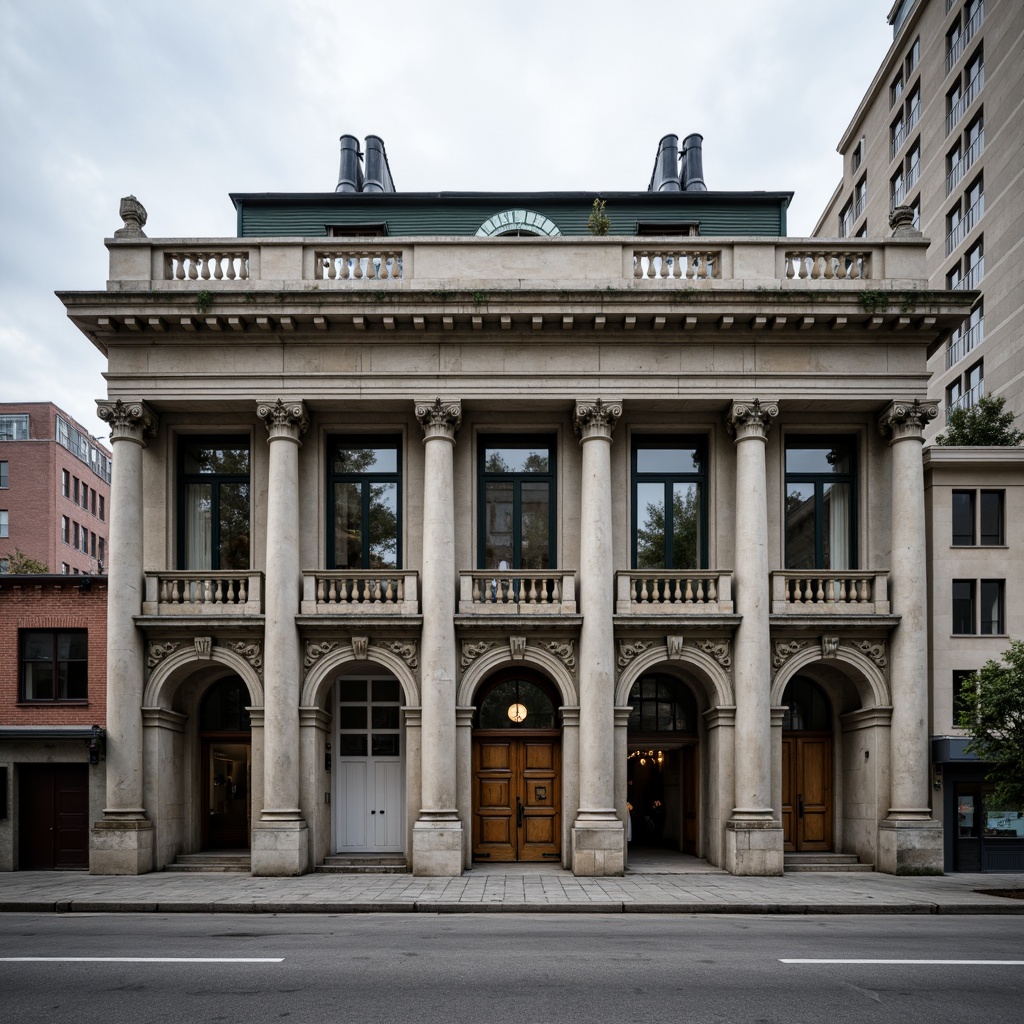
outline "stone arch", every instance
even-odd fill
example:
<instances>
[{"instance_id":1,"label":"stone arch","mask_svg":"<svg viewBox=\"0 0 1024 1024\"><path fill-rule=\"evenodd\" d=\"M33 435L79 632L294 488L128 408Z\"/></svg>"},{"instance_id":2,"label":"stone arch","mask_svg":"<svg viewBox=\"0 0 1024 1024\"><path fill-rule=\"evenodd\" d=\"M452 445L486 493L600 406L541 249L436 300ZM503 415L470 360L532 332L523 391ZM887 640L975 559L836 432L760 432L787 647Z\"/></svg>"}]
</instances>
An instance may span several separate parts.
<instances>
[{"instance_id":1,"label":"stone arch","mask_svg":"<svg viewBox=\"0 0 1024 1024\"><path fill-rule=\"evenodd\" d=\"M357 657L351 644L346 644L321 656L307 672L301 688L300 707L322 707L326 700L328 691L339 671L348 666L369 664L379 666L385 669L398 680L402 688L404 702L407 707L417 707L421 704L417 675L400 655L374 644L369 644L363 657Z\"/></svg>"},{"instance_id":2,"label":"stone arch","mask_svg":"<svg viewBox=\"0 0 1024 1024\"><path fill-rule=\"evenodd\" d=\"M562 235L560 229L548 218L536 212L523 209L509 209L496 214L483 223L476 233L477 237L494 237L517 231L532 235L544 237L553 237Z\"/></svg>"},{"instance_id":3,"label":"stone arch","mask_svg":"<svg viewBox=\"0 0 1024 1024\"><path fill-rule=\"evenodd\" d=\"M218 666L240 677L248 688L252 707L262 707L264 703L264 694L262 682L256 670L244 656L228 648L214 644L208 658L198 656L193 644L166 655L153 669L144 689L142 707L170 707L178 687L196 671Z\"/></svg>"},{"instance_id":4,"label":"stone arch","mask_svg":"<svg viewBox=\"0 0 1024 1024\"><path fill-rule=\"evenodd\" d=\"M822 658L822 647L818 644L813 644L793 654L777 672L771 688L771 704L776 707L781 705L786 686L792 678L808 667L817 664L825 664L836 669L851 683L861 700L861 708L886 707L891 704L890 689L883 669L866 654L841 642L831 658Z\"/></svg>"},{"instance_id":5,"label":"stone arch","mask_svg":"<svg viewBox=\"0 0 1024 1024\"><path fill-rule=\"evenodd\" d=\"M621 707L628 705L631 689L641 676L656 669L674 674L673 670L684 666L690 675L700 683L709 706L731 706L735 703L732 681L729 672L711 655L690 644L683 644L677 656L670 656L667 643L653 646L637 655L622 669L615 691L615 705Z\"/></svg>"},{"instance_id":6,"label":"stone arch","mask_svg":"<svg viewBox=\"0 0 1024 1024\"><path fill-rule=\"evenodd\" d=\"M543 648L527 644L523 658L516 660L510 658L508 644L503 644L477 657L465 670L458 689L457 703L461 707L473 706L476 693L482 683L496 671L522 664L539 671L554 684L558 691L563 706L573 707L578 705L578 692L573 674L561 659Z\"/></svg>"}]
</instances>

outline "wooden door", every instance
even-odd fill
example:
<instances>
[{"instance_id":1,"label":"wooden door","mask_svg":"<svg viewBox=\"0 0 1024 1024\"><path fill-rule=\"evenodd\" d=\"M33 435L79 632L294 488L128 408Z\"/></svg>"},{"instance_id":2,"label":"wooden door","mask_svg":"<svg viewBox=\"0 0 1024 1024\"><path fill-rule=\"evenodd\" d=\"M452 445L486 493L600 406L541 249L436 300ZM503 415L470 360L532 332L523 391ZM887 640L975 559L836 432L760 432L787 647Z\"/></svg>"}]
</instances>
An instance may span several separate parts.
<instances>
[{"instance_id":1,"label":"wooden door","mask_svg":"<svg viewBox=\"0 0 1024 1024\"><path fill-rule=\"evenodd\" d=\"M473 751L473 858L497 862L560 860L560 739L556 737L475 737Z\"/></svg>"},{"instance_id":2,"label":"wooden door","mask_svg":"<svg viewBox=\"0 0 1024 1024\"><path fill-rule=\"evenodd\" d=\"M23 870L87 870L89 865L88 766L84 764L40 764L36 765L21 765L19 769L19 866Z\"/></svg>"},{"instance_id":3,"label":"wooden door","mask_svg":"<svg viewBox=\"0 0 1024 1024\"><path fill-rule=\"evenodd\" d=\"M785 850L797 852L819 852L832 850L831 736L791 734L783 737L782 778L783 785L782 816Z\"/></svg>"}]
</instances>

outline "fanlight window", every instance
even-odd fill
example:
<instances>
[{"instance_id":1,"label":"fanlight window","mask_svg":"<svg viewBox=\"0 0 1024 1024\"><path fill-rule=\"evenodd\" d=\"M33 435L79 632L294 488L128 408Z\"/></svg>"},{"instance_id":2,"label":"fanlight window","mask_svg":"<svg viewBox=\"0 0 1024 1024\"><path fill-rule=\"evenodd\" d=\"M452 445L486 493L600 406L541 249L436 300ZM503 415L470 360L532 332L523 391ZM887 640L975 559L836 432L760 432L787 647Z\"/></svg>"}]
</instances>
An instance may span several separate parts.
<instances>
[{"instance_id":1,"label":"fanlight window","mask_svg":"<svg viewBox=\"0 0 1024 1024\"><path fill-rule=\"evenodd\" d=\"M685 684L669 676L659 675L642 676L633 686L629 700L631 711L628 723L629 731L639 733L695 733L697 729L697 711L695 699Z\"/></svg>"},{"instance_id":2,"label":"fanlight window","mask_svg":"<svg viewBox=\"0 0 1024 1024\"><path fill-rule=\"evenodd\" d=\"M482 729L550 729L556 727L555 707L550 697L542 687L531 681L519 678L511 678L497 682L485 694L480 702L478 714L478 727Z\"/></svg>"}]
</instances>

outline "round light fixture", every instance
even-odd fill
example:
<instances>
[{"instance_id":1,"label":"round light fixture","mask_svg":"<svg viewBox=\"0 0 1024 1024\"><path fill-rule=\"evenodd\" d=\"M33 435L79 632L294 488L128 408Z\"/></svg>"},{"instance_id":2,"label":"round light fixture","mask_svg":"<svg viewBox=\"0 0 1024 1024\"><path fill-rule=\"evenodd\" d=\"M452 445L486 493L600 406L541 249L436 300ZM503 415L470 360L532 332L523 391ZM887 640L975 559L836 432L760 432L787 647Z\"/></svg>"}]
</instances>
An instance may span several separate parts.
<instances>
[{"instance_id":1,"label":"round light fixture","mask_svg":"<svg viewBox=\"0 0 1024 1024\"><path fill-rule=\"evenodd\" d=\"M514 703L509 706L507 714L510 720L515 723L522 723L527 716L527 708L522 703Z\"/></svg>"}]
</instances>

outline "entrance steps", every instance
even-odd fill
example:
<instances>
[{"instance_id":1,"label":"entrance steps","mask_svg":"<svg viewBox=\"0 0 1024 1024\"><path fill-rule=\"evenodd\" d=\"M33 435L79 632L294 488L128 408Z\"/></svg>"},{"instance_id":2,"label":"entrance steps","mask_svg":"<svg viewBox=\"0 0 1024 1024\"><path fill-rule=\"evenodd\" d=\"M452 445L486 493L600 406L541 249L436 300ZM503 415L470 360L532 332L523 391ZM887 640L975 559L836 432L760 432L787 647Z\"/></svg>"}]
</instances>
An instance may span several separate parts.
<instances>
[{"instance_id":1,"label":"entrance steps","mask_svg":"<svg viewBox=\"0 0 1024 1024\"><path fill-rule=\"evenodd\" d=\"M324 863L316 868L317 872L359 874L402 874L409 872L406 856L400 854L390 855L364 854L337 854L326 857Z\"/></svg>"},{"instance_id":2,"label":"entrance steps","mask_svg":"<svg viewBox=\"0 0 1024 1024\"><path fill-rule=\"evenodd\" d=\"M826 852L819 853L784 853L784 872L873 872L873 864L863 864L859 862L857 855Z\"/></svg>"},{"instance_id":3,"label":"entrance steps","mask_svg":"<svg viewBox=\"0 0 1024 1024\"><path fill-rule=\"evenodd\" d=\"M251 858L248 851L206 851L192 854L179 854L174 863L165 866L164 870L170 872L228 872L251 873Z\"/></svg>"}]
</instances>

